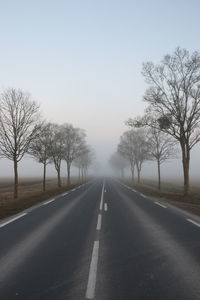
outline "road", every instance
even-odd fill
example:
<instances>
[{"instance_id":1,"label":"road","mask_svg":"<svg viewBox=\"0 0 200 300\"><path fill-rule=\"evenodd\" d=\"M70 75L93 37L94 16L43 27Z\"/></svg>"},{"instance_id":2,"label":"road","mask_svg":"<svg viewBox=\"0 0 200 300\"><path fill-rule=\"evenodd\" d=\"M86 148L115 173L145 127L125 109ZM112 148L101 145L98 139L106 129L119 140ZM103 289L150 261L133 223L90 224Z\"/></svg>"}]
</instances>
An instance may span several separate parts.
<instances>
[{"instance_id":1,"label":"road","mask_svg":"<svg viewBox=\"0 0 200 300\"><path fill-rule=\"evenodd\" d=\"M47 300L66 299L125 300L158 299L181 300L200 299L200 219L171 206L153 200L112 179L96 179L73 190L42 203L15 216L0 222L0 300L27 299L36 299Z\"/></svg>"}]
</instances>

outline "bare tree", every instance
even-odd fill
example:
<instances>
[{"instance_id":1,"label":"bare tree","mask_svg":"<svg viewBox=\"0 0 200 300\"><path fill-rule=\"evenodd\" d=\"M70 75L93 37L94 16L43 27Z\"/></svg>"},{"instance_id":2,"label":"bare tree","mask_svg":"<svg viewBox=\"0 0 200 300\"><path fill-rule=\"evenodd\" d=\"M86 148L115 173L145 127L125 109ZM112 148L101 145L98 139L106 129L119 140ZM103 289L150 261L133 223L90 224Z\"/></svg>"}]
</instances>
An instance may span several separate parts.
<instances>
[{"instance_id":1,"label":"bare tree","mask_svg":"<svg viewBox=\"0 0 200 300\"><path fill-rule=\"evenodd\" d=\"M85 147L85 151L84 148L81 154L78 158L80 163L81 163L81 174L82 180L87 176L89 167L91 166L95 157L95 154L93 150L87 145Z\"/></svg>"},{"instance_id":2,"label":"bare tree","mask_svg":"<svg viewBox=\"0 0 200 300\"><path fill-rule=\"evenodd\" d=\"M14 198L18 198L18 163L24 156L27 152L30 144L34 139L37 133L38 126L37 125L39 118L39 107L36 102L31 100L30 94L27 93L19 89L9 88L2 93L0 99L0 147L1 155L6 158L13 161L14 165Z\"/></svg>"},{"instance_id":3,"label":"bare tree","mask_svg":"<svg viewBox=\"0 0 200 300\"><path fill-rule=\"evenodd\" d=\"M135 155L134 151L135 147L134 134L134 130L131 130L124 132L122 136L120 138L120 142L118 146L118 152L129 161L131 169L132 179L133 182L134 180L135 162Z\"/></svg>"},{"instance_id":4,"label":"bare tree","mask_svg":"<svg viewBox=\"0 0 200 300\"><path fill-rule=\"evenodd\" d=\"M91 166L92 165L95 158L95 153L93 149L89 148L89 151L84 154L86 155L83 155L83 161L82 168L83 172L82 170L83 173L82 173L84 177L88 176L88 170Z\"/></svg>"},{"instance_id":5,"label":"bare tree","mask_svg":"<svg viewBox=\"0 0 200 300\"><path fill-rule=\"evenodd\" d=\"M74 160L73 165L78 168L79 172L79 181L84 178L87 174L88 169L90 165L91 165L94 158L94 153L92 149L87 145L83 145L82 148L82 150L79 156Z\"/></svg>"},{"instance_id":6,"label":"bare tree","mask_svg":"<svg viewBox=\"0 0 200 300\"><path fill-rule=\"evenodd\" d=\"M46 188L46 169L47 165L51 162L51 153L50 155L51 140L52 134L51 129L51 125L52 124L48 123L40 126L40 128L39 133L34 141L31 142L30 147L29 154L31 154L38 162L43 164L43 192L45 192Z\"/></svg>"},{"instance_id":7,"label":"bare tree","mask_svg":"<svg viewBox=\"0 0 200 300\"><path fill-rule=\"evenodd\" d=\"M79 157L74 160L73 164L77 169L78 167L78 181L80 182L81 181L82 167L82 155L79 156Z\"/></svg>"},{"instance_id":8,"label":"bare tree","mask_svg":"<svg viewBox=\"0 0 200 300\"><path fill-rule=\"evenodd\" d=\"M152 128L151 128L148 135L149 139L149 146L150 154L153 160L156 160L157 164L158 174L158 188L160 191L161 187L161 173L160 168L162 163L171 158L175 158L176 157L177 149L175 148L176 142L170 136L159 130Z\"/></svg>"},{"instance_id":9,"label":"bare tree","mask_svg":"<svg viewBox=\"0 0 200 300\"><path fill-rule=\"evenodd\" d=\"M135 142L134 150L135 162L137 170L138 179L138 183L140 183L140 177L142 166L144 162L145 161L150 159L151 158L150 153L149 141L148 138L147 133L146 131L142 129L139 129L134 132L134 144Z\"/></svg>"},{"instance_id":10,"label":"bare tree","mask_svg":"<svg viewBox=\"0 0 200 300\"><path fill-rule=\"evenodd\" d=\"M172 55L166 55L163 59L160 64L156 65L151 62L148 62L143 65L143 74L147 82L150 86L146 92L144 99L149 105L145 116L138 122L129 120L128 124L140 124L147 125L160 130L170 135L178 141L180 145L182 154L182 159L184 178L184 195L187 196L189 189L189 177L190 155L190 150L200 141L200 132L199 128L200 118L200 52L195 52L191 54L186 50L184 49L177 48ZM154 116L154 120L152 121L152 115Z\"/></svg>"},{"instance_id":11,"label":"bare tree","mask_svg":"<svg viewBox=\"0 0 200 300\"><path fill-rule=\"evenodd\" d=\"M62 127L64 138L64 155L63 159L66 161L67 165L67 182L69 186L70 184L70 177L71 166L73 161L80 156L85 146L85 134L83 130L79 128L75 128L70 124L63 124Z\"/></svg>"},{"instance_id":12,"label":"bare tree","mask_svg":"<svg viewBox=\"0 0 200 300\"><path fill-rule=\"evenodd\" d=\"M124 175L124 170L128 165L128 160L118 152L115 152L111 157L109 161L110 164L112 168L116 171L120 171L121 176L123 179Z\"/></svg>"},{"instance_id":13,"label":"bare tree","mask_svg":"<svg viewBox=\"0 0 200 300\"><path fill-rule=\"evenodd\" d=\"M62 126L60 126L56 124L50 124L50 133L51 131L50 144L49 152L51 159L51 160L53 163L57 173L58 187L61 187L61 163L64 156L64 135Z\"/></svg>"},{"instance_id":14,"label":"bare tree","mask_svg":"<svg viewBox=\"0 0 200 300\"><path fill-rule=\"evenodd\" d=\"M134 169L136 165L137 173L137 180L139 184L140 182L140 175L142 167L143 162L146 160L150 159L150 157L148 139L145 131L142 129L135 130L131 129L131 130L127 131L121 136L119 146L118 144L118 149L119 153L127 159L129 160L131 167L132 179L134 182Z\"/></svg>"}]
</instances>

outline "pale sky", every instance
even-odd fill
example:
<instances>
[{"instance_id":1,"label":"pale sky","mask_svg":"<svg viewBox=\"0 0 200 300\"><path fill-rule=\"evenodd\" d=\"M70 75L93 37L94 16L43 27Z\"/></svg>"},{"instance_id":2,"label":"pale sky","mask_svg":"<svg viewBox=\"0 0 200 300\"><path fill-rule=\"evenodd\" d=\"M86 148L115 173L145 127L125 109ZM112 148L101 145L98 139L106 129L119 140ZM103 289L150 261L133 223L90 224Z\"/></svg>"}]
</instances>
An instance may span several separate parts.
<instances>
[{"instance_id":1,"label":"pale sky","mask_svg":"<svg viewBox=\"0 0 200 300\"><path fill-rule=\"evenodd\" d=\"M187 1L181 0L168 1L154 0L143 0L138 1L130 0L73 0L69 1L33 0L0 0L0 35L1 39L0 56L0 88L14 87L28 90L34 99L40 103L43 116L49 121L60 123L67 122L86 130L88 143L95 149L97 160L104 170L110 156L116 149L120 136L127 128L124 124L125 120L143 113L145 105L142 99L146 86L141 74L142 62L148 61L159 62L165 54L173 52L178 45L191 51L200 50L199 30L200 26L200 1L196 0ZM21 165L21 175L28 175L32 169L32 175L36 175L41 170L41 166L31 160L25 160ZM198 158L200 151L197 147L192 162L192 173L197 175L200 164ZM0 169L4 170L3 175L12 174L11 166L8 161L0 160ZM176 164L175 173L179 174L182 170L180 161L167 164L166 171ZM143 172L151 172L152 163L146 166Z\"/></svg>"}]
</instances>

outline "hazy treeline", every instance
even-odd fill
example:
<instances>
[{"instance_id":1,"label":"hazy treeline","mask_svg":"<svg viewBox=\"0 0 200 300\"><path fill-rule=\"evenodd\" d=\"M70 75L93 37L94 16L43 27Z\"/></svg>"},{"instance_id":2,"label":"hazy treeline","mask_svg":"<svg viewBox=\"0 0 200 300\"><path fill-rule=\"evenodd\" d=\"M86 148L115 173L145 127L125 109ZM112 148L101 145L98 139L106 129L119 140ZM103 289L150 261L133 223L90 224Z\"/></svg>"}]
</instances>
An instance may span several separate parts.
<instances>
[{"instance_id":1,"label":"hazy treeline","mask_svg":"<svg viewBox=\"0 0 200 300\"><path fill-rule=\"evenodd\" d=\"M112 155L110 161L111 166L115 169L120 170L122 178L124 173L124 169L130 166L132 178L133 183L135 179L135 169L137 172L137 182L140 183L140 176L143 164L146 161L156 161L157 165L158 177L158 188L161 189L161 172L160 168L162 163L168 159L176 157L176 143L169 137L164 133L160 131L153 129L140 129L132 129L128 130L120 137L120 141L118 145L117 152Z\"/></svg>"},{"instance_id":2,"label":"hazy treeline","mask_svg":"<svg viewBox=\"0 0 200 300\"><path fill-rule=\"evenodd\" d=\"M0 156L13 161L14 167L14 198L18 198L18 162L21 161L25 154L32 155L38 162L43 164L43 191L45 191L46 175L46 168L49 163L53 164L57 173L58 183L58 187L61 187L61 176L60 174L62 161L65 161L67 166L67 181L70 185L70 173L72 164L78 168L80 176L85 176L94 156L93 152L87 144L85 131L70 124L66 123L62 125L42 121L39 106L36 102L32 100L30 94L19 89L9 88L1 93L0 98Z\"/></svg>"},{"instance_id":3,"label":"hazy treeline","mask_svg":"<svg viewBox=\"0 0 200 300\"><path fill-rule=\"evenodd\" d=\"M142 73L148 85L148 87L144 95L143 99L148 105L143 116L133 119L129 119L126 123L130 129L122 135L118 148L118 152L124 157L129 160L133 178L134 176L134 168L136 165L138 176L138 182L140 179L140 173L143 162L149 159L157 160L159 188L160 186L160 164L167 159L174 156L174 144L178 144L182 158L184 181L184 195L187 196L189 189L189 175L191 150L200 140L200 53L196 51L190 54L186 49L177 48L172 55L165 55L159 64L155 64L151 62L144 63Z\"/></svg>"}]
</instances>

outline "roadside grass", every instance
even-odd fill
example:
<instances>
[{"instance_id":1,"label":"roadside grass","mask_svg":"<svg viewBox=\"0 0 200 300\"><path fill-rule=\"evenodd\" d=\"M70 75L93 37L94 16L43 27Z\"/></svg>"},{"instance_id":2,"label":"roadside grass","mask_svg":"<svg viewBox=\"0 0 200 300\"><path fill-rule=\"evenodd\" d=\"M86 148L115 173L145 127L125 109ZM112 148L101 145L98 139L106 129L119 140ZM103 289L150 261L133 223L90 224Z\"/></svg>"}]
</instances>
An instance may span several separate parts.
<instances>
[{"instance_id":1,"label":"roadside grass","mask_svg":"<svg viewBox=\"0 0 200 300\"><path fill-rule=\"evenodd\" d=\"M61 188L57 188L57 180L53 178L46 181L46 190L44 193L42 190L42 180L38 178L30 178L26 179L21 179L19 185L19 198L16 200L13 199L13 188L12 184L4 179L0 184L0 219L10 216L30 207L38 203L63 193L83 183L78 181L77 178L72 178L71 182L73 182L69 186L65 183L67 179L63 179L63 184Z\"/></svg>"},{"instance_id":2,"label":"roadside grass","mask_svg":"<svg viewBox=\"0 0 200 300\"><path fill-rule=\"evenodd\" d=\"M157 185L157 181L153 180L143 179L140 184L134 183L129 179L121 179L121 181L138 191L146 195L157 199L160 201L164 201L186 210L195 214L200 215L200 188L199 184L195 182L191 182L191 185L189 194L186 198L183 194L183 184L178 181L171 182L167 181L162 182L161 190L158 190Z\"/></svg>"}]
</instances>

